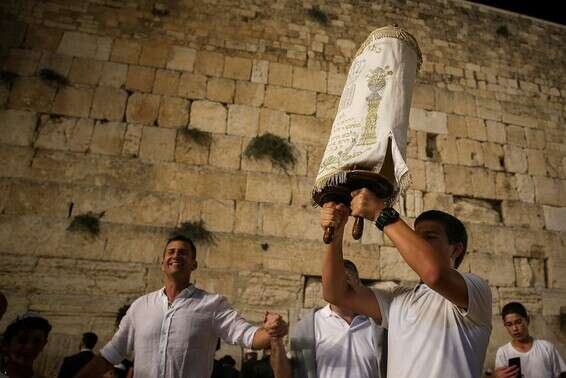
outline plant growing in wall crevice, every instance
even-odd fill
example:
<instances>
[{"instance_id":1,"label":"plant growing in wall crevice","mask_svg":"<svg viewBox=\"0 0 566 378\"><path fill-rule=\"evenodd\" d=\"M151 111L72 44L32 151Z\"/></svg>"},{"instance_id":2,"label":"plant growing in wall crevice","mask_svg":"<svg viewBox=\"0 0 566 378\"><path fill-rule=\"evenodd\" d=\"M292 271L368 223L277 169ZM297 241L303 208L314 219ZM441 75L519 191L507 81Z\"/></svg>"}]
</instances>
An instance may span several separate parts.
<instances>
[{"instance_id":1,"label":"plant growing in wall crevice","mask_svg":"<svg viewBox=\"0 0 566 378\"><path fill-rule=\"evenodd\" d=\"M319 23L322 25L327 26L329 23L329 18L327 14L317 6L316 5L311 8L307 10L307 14L310 18Z\"/></svg>"},{"instance_id":2,"label":"plant growing in wall crevice","mask_svg":"<svg viewBox=\"0 0 566 378\"><path fill-rule=\"evenodd\" d=\"M182 136L188 141L193 141L197 144L204 147L208 147L213 141L212 137L209 132L205 132L197 128L184 128L180 130Z\"/></svg>"},{"instance_id":3,"label":"plant growing in wall crevice","mask_svg":"<svg viewBox=\"0 0 566 378\"><path fill-rule=\"evenodd\" d=\"M71 222L67 228L67 230L71 232L75 232L84 233L93 237L99 236L100 230L100 224L99 220L104 214L104 212L98 214L91 212L85 213L74 216Z\"/></svg>"},{"instance_id":4,"label":"plant growing in wall crevice","mask_svg":"<svg viewBox=\"0 0 566 378\"><path fill-rule=\"evenodd\" d=\"M11 72L3 70L0 70L0 83L11 85L19 76L18 74Z\"/></svg>"},{"instance_id":5,"label":"plant growing in wall crevice","mask_svg":"<svg viewBox=\"0 0 566 378\"><path fill-rule=\"evenodd\" d=\"M183 222L169 233L169 238L179 237L180 236L185 237L190 239L196 243L210 244L215 245L216 243L216 239L213 233L208 230L203 220L198 220L200 221Z\"/></svg>"},{"instance_id":6,"label":"plant growing in wall crevice","mask_svg":"<svg viewBox=\"0 0 566 378\"><path fill-rule=\"evenodd\" d=\"M510 34L510 33L507 26L504 24L500 25L499 25L496 30L496 34L505 38L508 38Z\"/></svg>"},{"instance_id":7,"label":"plant growing in wall crevice","mask_svg":"<svg viewBox=\"0 0 566 378\"><path fill-rule=\"evenodd\" d=\"M286 171L295 165L297 160L295 147L285 139L270 133L263 134L265 135L255 137L249 142L244 153L247 158L258 159L265 158L269 158L274 165L279 167Z\"/></svg>"},{"instance_id":8,"label":"plant growing in wall crevice","mask_svg":"<svg viewBox=\"0 0 566 378\"><path fill-rule=\"evenodd\" d=\"M50 85L55 86L65 86L69 84L69 82L67 78L56 71L49 69L44 69L46 68L42 69L37 73L42 80Z\"/></svg>"}]
</instances>

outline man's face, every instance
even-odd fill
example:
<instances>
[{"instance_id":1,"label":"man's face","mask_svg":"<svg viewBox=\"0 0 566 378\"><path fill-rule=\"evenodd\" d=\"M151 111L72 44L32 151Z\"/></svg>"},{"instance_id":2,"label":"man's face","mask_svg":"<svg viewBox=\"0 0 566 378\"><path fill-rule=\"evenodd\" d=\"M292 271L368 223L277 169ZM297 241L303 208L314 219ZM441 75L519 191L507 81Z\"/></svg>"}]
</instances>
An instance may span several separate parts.
<instances>
[{"instance_id":1,"label":"man's face","mask_svg":"<svg viewBox=\"0 0 566 378\"><path fill-rule=\"evenodd\" d=\"M346 268L345 269L346 281L349 286L354 289L362 284L358 276L352 269Z\"/></svg>"},{"instance_id":2,"label":"man's face","mask_svg":"<svg viewBox=\"0 0 566 378\"><path fill-rule=\"evenodd\" d=\"M190 277L191 272L196 269L197 265L191 245L189 243L182 241L172 241L167 245L163 256L162 267L163 272L167 275L181 275Z\"/></svg>"},{"instance_id":3,"label":"man's face","mask_svg":"<svg viewBox=\"0 0 566 378\"><path fill-rule=\"evenodd\" d=\"M515 340L524 340L529 337L528 324L528 319L527 319L520 315L515 313L507 314L503 320L504 325L510 336Z\"/></svg>"},{"instance_id":4,"label":"man's face","mask_svg":"<svg viewBox=\"0 0 566 378\"><path fill-rule=\"evenodd\" d=\"M24 366L32 366L34 361L40 354L47 342L43 331L36 329L24 329L17 333L7 346L6 351L10 360Z\"/></svg>"},{"instance_id":5,"label":"man's face","mask_svg":"<svg viewBox=\"0 0 566 378\"><path fill-rule=\"evenodd\" d=\"M453 262L459 254L463 253L461 243L450 244L443 226L440 222L430 220L426 220L416 224L415 229L416 233L423 238L437 251L447 258L451 260L451 266L453 266Z\"/></svg>"}]
</instances>

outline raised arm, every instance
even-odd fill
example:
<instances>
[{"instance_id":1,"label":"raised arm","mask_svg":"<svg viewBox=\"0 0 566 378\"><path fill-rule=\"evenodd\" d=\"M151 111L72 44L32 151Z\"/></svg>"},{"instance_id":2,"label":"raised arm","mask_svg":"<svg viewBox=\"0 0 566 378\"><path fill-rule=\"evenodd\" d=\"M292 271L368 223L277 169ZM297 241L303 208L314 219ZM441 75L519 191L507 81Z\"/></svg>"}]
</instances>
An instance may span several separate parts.
<instances>
[{"instance_id":1,"label":"raised arm","mask_svg":"<svg viewBox=\"0 0 566 378\"><path fill-rule=\"evenodd\" d=\"M270 362L273 369L275 378L292 378L292 370L290 362L287 357L284 343L282 337L271 338L271 355Z\"/></svg>"},{"instance_id":2,"label":"raised arm","mask_svg":"<svg viewBox=\"0 0 566 378\"><path fill-rule=\"evenodd\" d=\"M322 272L323 296L325 300L335 305L348 308L358 314L363 314L372 318L380 325L382 319L379 305L375 296L370 289L363 286L352 288L347 282L344 268L342 248L344 230L348 217L350 211L348 207L342 204L335 204L330 202L325 204L321 210L320 221L323 228L330 226L334 226L334 240L329 244L325 246Z\"/></svg>"},{"instance_id":3,"label":"raised arm","mask_svg":"<svg viewBox=\"0 0 566 378\"><path fill-rule=\"evenodd\" d=\"M461 274L451 267L450 258L446 251L442 251L434 247L439 242L435 239L444 235L425 234L428 241L413 230L401 219L384 227L384 232L394 244L405 261L417 274L425 284L453 303L464 308L468 308L468 293L466 284ZM377 218L384 206L383 201L375 196L372 192L365 188L352 193L352 215L360 216L373 221ZM463 250L455 250L454 253L463 253ZM456 249L463 246L453 246Z\"/></svg>"}]
</instances>

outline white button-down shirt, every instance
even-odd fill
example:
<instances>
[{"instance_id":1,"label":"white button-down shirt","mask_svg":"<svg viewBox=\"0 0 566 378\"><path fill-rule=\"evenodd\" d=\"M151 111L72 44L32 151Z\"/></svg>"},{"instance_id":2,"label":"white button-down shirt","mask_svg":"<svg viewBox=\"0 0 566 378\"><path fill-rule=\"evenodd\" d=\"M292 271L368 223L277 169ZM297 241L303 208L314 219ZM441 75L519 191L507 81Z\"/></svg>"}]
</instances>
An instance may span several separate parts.
<instances>
[{"instance_id":1,"label":"white button-down shirt","mask_svg":"<svg viewBox=\"0 0 566 378\"><path fill-rule=\"evenodd\" d=\"M212 371L214 355L218 337L231 344L239 344L247 348L251 347L254 335L258 328L252 325L240 316L227 302L223 295L211 294L192 286L182 291L169 306L167 297L163 289L147 294L134 301L121 322L118 330L111 340L99 353L112 364L117 364L133 352L135 362L134 377L169 378L179 377L188 378L210 377Z\"/></svg>"},{"instance_id":2,"label":"white button-down shirt","mask_svg":"<svg viewBox=\"0 0 566 378\"><path fill-rule=\"evenodd\" d=\"M349 377L366 378L379 377L378 355L374 341L371 323L368 317L361 315L355 316L350 325L331 309L329 304L315 313L315 349L317 372L317 378L345 378Z\"/></svg>"}]
</instances>

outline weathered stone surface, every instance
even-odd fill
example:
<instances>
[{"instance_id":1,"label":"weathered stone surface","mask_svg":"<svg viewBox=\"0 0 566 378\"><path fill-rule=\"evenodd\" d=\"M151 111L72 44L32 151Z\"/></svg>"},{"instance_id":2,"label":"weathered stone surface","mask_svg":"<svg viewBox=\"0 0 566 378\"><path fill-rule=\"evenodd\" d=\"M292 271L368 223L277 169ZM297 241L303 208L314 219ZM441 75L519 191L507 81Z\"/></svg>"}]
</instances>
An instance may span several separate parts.
<instances>
[{"instance_id":1,"label":"weathered stone surface","mask_svg":"<svg viewBox=\"0 0 566 378\"><path fill-rule=\"evenodd\" d=\"M545 279L544 262L540 259L532 259L521 257L517 257L513 259L515 270L515 282L517 287L530 287L545 288Z\"/></svg>"},{"instance_id":2,"label":"weathered stone surface","mask_svg":"<svg viewBox=\"0 0 566 378\"><path fill-rule=\"evenodd\" d=\"M160 127L177 128L187 127L189 118L189 102L184 99L176 97L163 97L159 110L158 123Z\"/></svg>"},{"instance_id":3,"label":"weathered stone surface","mask_svg":"<svg viewBox=\"0 0 566 378\"><path fill-rule=\"evenodd\" d=\"M529 128L525 128L526 141L529 148L542 149L546 146L545 131L541 130Z\"/></svg>"},{"instance_id":4,"label":"weathered stone surface","mask_svg":"<svg viewBox=\"0 0 566 378\"><path fill-rule=\"evenodd\" d=\"M266 202L271 203L290 204L291 200L292 187L287 177L280 175L269 175L253 173L249 173L247 177L246 192L246 201Z\"/></svg>"},{"instance_id":5,"label":"weathered stone surface","mask_svg":"<svg viewBox=\"0 0 566 378\"><path fill-rule=\"evenodd\" d=\"M120 121L123 119L128 95L126 91L109 87L98 87L95 92L90 115L92 118L99 119L103 119L113 121Z\"/></svg>"},{"instance_id":6,"label":"weathered stone surface","mask_svg":"<svg viewBox=\"0 0 566 378\"><path fill-rule=\"evenodd\" d=\"M566 267L566 258L562 257L554 257L550 256L547 262L548 272L548 287L553 288L566 289L566 275L563 274L564 270Z\"/></svg>"},{"instance_id":7,"label":"weathered stone surface","mask_svg":"<svg viewBox=\"0 0 566 378\"><path fill-rule=\"evenodd\" d=\"M184 97L191 99L201 99L206 97L206 77L202 75L184 72L183 73L179 81L178 94L179 96Z\"/></svg>"},{"instance_id":8,"label":"weathered stone surface","mask_svg":"<svg viewBox=\"0 0 566 378\"><path fill-rule=\"evenodd\" d=\"M501 222L501 216L493 204L488 201L479 200L464 198L456 198L454 201L454 215L460 220L472 223L485 223L496 224Z\"/></svg>"},{"instance_id":9,"label":"weathered stone surface","mask_svg":"<svg viewBox=\"0 0 566 378\"><path fill-rule=\"evenodd\" d=\"M485 253L472 253L465 258L469 261L471 271L486 280L487 280L490 285L495 286L513 286L515 282L515 273L513 265L510 264L507 257Z\"/></svg>"},{"instance_id":10,"label":"weathered stone surface","mask_svg":"<svg viewBox=\"0 0 566 378\"><path fill-rule=\"evenodd\" d=\"M210 145L202 145L192 140L189 134L184 132L184 130L180 130L177 134L177 137L175 149L175 161L193 165L202 165L208 163Z\"/></svg>"},{"instance_id":11,"label":"weathered stone surface","mask_svg":"<svg viewBox=\"0 0 566 378\"><path fill-rule=\"evenodd\" d=\"M517 173L526 173L528 168L527 157L525 150L519 147L510 145L504 145L505 161L505 167L507 171Z\"/></svg>"},{"instance_id":12,"label":"weathered stone surface","mask_svg":"<svg viewBox=\"0 0 566 378\"><path fill-rule=\"evenodd\" d=\"M38 51L19 49L11 49L6 57L4 58L3 67L4 70L12 73L24 76L30 76L36 73L41 55Z\"/></svg>"},{"instance_id":13,"label":"weathered stone surface","mask_svg":"<svg viewBox=\"0 0 566 378\"><path fill-rule=\"evenodd\" d=\"M198 51L196 57L194 69L196 73L198 73L209 76L217 77L221 77L224 67L224 57L221 53L206 51Z\"/></svg>"},{"instance_id":14,"label":"weathered stone surface","mask_svg":"<svg viewBox=\"0 0 566 378\"><path fill-rule=\"evenodd\" d=\"M316 114L317 118L329 119L334 120L339 104L340 98L336 96L323 94L318 94L317 99Z\"/></svg>"},{"instance_id":15,"label":"weathered stone surface","mask_svg":"<svg viewBox=\"0 0 566 378\"><path fill-rule=\"evenodd\" d=\"M168 59L166 65L166 67L169 69L192 72L196 58L196 50L190 48L178 46L173 46L169 51Z\"/></svg>"},{"instance_id":16,"label":"weathered stone surface","mask_svg":"<svg viewBox=\"0 0 566 378\"><path fill-rule=\"evenodd\" d=\"M565 187L566 183L562 180L558 180L550 178L539 176L533 177L535 189L535 201L546 205L561 206L566 206L566 191Z\"/></svg>"},{"instance_id":17,"label":"weathered stone surface","mask_svg":"<svg viewBox=\"0 0 566 378\"><path fill-rule=\"evenodd\" d=\"M257 135L259 122L259 109L252 107L240 105L230 105L228 111L228 117L227 130L229 134L244 136L250 136L252 137Z\"/></svg>"},{"instance_id":18,"label":"weathered stone surface","mask_svg":"<svg viewBox=\"0 0 566 378\"><path fill-rule=\"evenodd\" d=\"M86 152L90 146L91 138L93 133L94 121L85 119L61 118L53 118L44 116L41 120L37 138L34 145L39 148L66 150L81 152Z\"/></svg>"},{"instance_id":19,"label":"weathered stone surface","mask_svg":"<svg viewBox=\"0 0 566 378\"><path fill-rule=\"evenodd\" d=\"M482 166L484 162L482 146L479 142L467 139L457 139L457 145L459 160L459 164L469 166Z\"/></svg>"},{"instance_id":20,"label":"weathered stone surface","mask_svg":"<svg viewBox=\"0 0 566 378\"><path fill-rule=\"evenodd\" d=\"M161 42L157 42L151 41L142 44L141 54L139 58L139 64L142 65L161 68L164 68L169 56L170 46L165 45Z\"/></svg>"},{"instance_id":21,"label":"weathered stone surface","mask_svg":"<svg viewBox=\"0 0 566 378\"><path fill-rule=\"evenodd\" d=\"M419 277L407 264L402 258L396 248L388 247L380 247L380 259L379 257L380 275L381 279L386 280L399 280L413 282L419 281Z\"/></svg>"},{"instance_id":22,"label":"weathered stone surface","mask_svg":"<svg viewBox=\"0 0 566 378\"><path fill-rule=\"evenodd\" d=\"M235 219L234 228L234 232L238 233L251 234L257 234L259 227L258 223L259 217L259 205L257 202L243 201L236 201Z\"/></svg>"},{"instance_id":23,"label":"weathered stone surface","mask_svg":"<svg viewBox=\"0 0 566 378\"><path fill-rule=\"evenodd\" d=\"M546 160L545 156L544 151L541 150L527 149L528 173L534 176L545 176L547 173L546 164Z\"/></svg>"},{"instance_id":24,"label":"weathered stone surface","mask_svg":"<svg viewBox=\"0 0 566 378\"><path fill-rule=\"evenodd\" d=\"M291 207L283 205L272 204L262 204L261 209L262 235L297 239L320 240L322 237L322 231L319 221L319 212L315 209L306 209L302 207ZM274 202L273 198L269 201Z\"/></svg>"},{"instance_id":25,"label":"weathered stone surface","mask_svg":"<svg viewBox=\"0 0 566 378\"><path fill-rule=\"evenodd\" d=\"M268 86L264 103L265 107L286 112L307 115L314 114L316 110L316 93L302 90L272 86Z\"/></svg>"},{"instance_id":26,"label":"weathered stone surface","mask_svg":"<svg viewBox=\"0 0 566 378\"><path fill-rule=\"evenodd\" d=\"M521 147L526 147L526 140L524 128L518 126L510 125L506 127L506 131L507 137L506 136L507 143Z\"/></svg>"},{"instance_id":27,"label":"weathered stone surface","mask_svg":"<svg viewBox=\"0 0 566 378\"><path fill-rule=\"evenodd\" d=\"M417 130L424 131L436 134L448 134L447 123L447 118L445 113L436 112L432 111L427 111L422 109L416 108L412 108L410 114L409 121L409 125L411 129Z\"/></svg>"},{"instance_id":28,"label":"weathered stone surface","mask_svg":"<svg viewBox=\"0 0 566 378\"><path fill-rule=\"evenodd\" d=\"M156 94L171 96L176 96L179 91L179 86L180 74L177 72L169 70L162 70L160 69L156 71L155 80L153 86L153 93Z\"/></svg>"},{"instance_id":29,"label":"weathered stone surface","mask_svg":"<svg viewBox=\"0 0 566 378\"><path fill-rule=\"evenodd\" d=\"M8 104L9 108L32 110L40 112L48 112L51 108L51 103L55 95L56 91L54 87L50 86L43 81L37 78L21 78L16 80L11 91Z\"/></svg>"},{"instance_id":30,"label":"weathered stone surface","mask_svg":"<svg viewBox=\"0 0 566 378\"><path fill-rule=\"evenodd\" d=\"M79 117L88 117L91 109L91 104L93 97L93 90L88 88L78 88L67 86L60 89L56 95L52 110L53 113Z\"/></svg>"},{"instance_id":31,"label":"weathered stone surface","mask_svg":"<svg viewBox=\"0 0 566 378\"><path fill-rule=\"evenodd\" d=\"M98 84L102 74L104 63L105 62L91 59L78 58L74 58L70 71L69 76L69 80L73 83L79 84L94 85Z\"/></svg>"},{"instance_id":32,"label":"weathered stone surface","mask_svg":"<svg viewBox=\"0 0 566 378\"><path fill-rule=\"evenodd\" d=\"M236 170L240 168L240 160L242 148L242 139L240 136L228 135L214 135L212 144L210 150L210 158L209 160L211 165L223 168L232 169Z\"/></svg>"},{"instance_id":33,"label":"weathered stone surface","mask_svg":"<svg viewBox=\"0 0 566 378\"><path fill-rule=\"evenodd\" d=\"M235 204L233 200L211 200L213 199L204 201L203 208L203 219L210 231L223 232L232 232L234 227ZM223 214L223 216L219 218L218 214Z\"/></svg>"},{"instance_id":34,"label":"weathered stone surface","mask_svg":"<svg viewBox=\"0 0 566 378\"><path fill-rule=\"evenodd\" d=\"M295 88L308 90L322 93L326 92L326 85L327 77L326 72L322 71L309 70L304 68L298 67L293 67L293 73L292 86Z\"/></svg>"},{"instance_id":35,"label":"weathered stone surface","mask_svg":"<svg viewBox=\"0 0 566 378\"><path fill-rule=\"evenodd\" d=\"M109 60L112 44L112 40L107 37L102 37L89 34L69 31L64 33L56 53L86 58L101 60Z\"/></svg>"},{"instance_id":36,"label":"weathered stone surface","mask_svg":"<svg viewBox=\"0 0 566 378\"><path fill-rule=\"evenodd\" d=\"M0 143L21 146L30 146L33 141L34 133L37 123L38 118L36 113L32 112L15 110L0 110Z\"/></svg>"},{"instance_id":37,"label":"weathered stone surface","mask_svg":"<svg viewBox=\"0 0 566 378\"><path fill-rule=\"evenodd\" d=\"M223 76L227 78L241 80L250 80L251 71L252 63L249 59L236 57L230 57L226 56L224 64L224 71Z\"/></svg>"},{"instance_id":38,"label":"weathered stone surface","mask_svg":"<svg viewBox=\"0 0 566 378\"><path fill-rule=\"evenodd\" d=\"M150 94L134 93L129 97L126 112L126 118L128 122L149 125L153 125L157 119L161 97L159 96Z\"/></svg>"},{"instance_id":39,"label":"weathered stone surface","mask_svg":"<svg viewBox=\"0 0 566 378\"><path fill-rule=\"evenodd\" d=\"M142 134L140 149L140 158L153 161L172 161L174 158L176 131L175 129L168 129L153 127L144 127Z\"/></svg>"},{"instance_id":40,"label":"weathered stone surface","mask_svg":"<svg viewBox=\"0 0 566 378\"><path fill-rule=\"evenodd\" d=\"M291 115L290 132L291 141L294 143L299 142L306 143L325 144L328 140L331 129L331 124L327 121L322 121L314 117L297 115Z\"/></svg>"},{"instance_id":41,"label":"weathered stone surface","mask_svg":"<svg viewBox=\"0 0 566 378\"><path fill-rule=\"evenodd\" d=\"M261 106L263 104L265 92L265 86L262 84L250 82L242 81L236 81L236 90L234 103L238 104L247 105L257 107Z\"/></svg>"},{"instance_id":42,"label":"weathered stone surface","mask_svg":"<svg viewBox=\"0 0 566 378\"><path fill-rule=\"evenodd\" d=\"M126 124L117 122L99 122L95 126L90 147L90 151L94 153L113 155L119 155L122 150L122 146L126 129Z\"/></svg>"},{"instance_id":43,"label":"weathered stone surface","mask_svg":"<svg viewBox=\"0 0 566 378\"><path fill-rule=\"evenodd\" d=\"M504 161L504 152L502 146L495 143L491 143L482 143L484 166L489 169L492 170L500 171L504 169L503 163Z\"/></svg>"},{"instance_id":44,"label":"weathered stone surface","mask_svg":"<svg viewBox=\"0 0 566 378\"><path fill-rule=\"evenodd\" d=\"M213 78L208 80L207 85L206 96L208 100L226 103L233 103L234 101L235 84L233 80L221 78Z\"/></svg>"},{"instance_id":45,"label":"weathered stone surface","mask_svg":"<svg viewBox=\"0 0 566 378\"><path fill-rule=\"evenodd\" d=\"M328 94L337 95L341 95L346 81L346 76L345 74L329 72L327 76L327 90Z\"/></svg>"},{"instance_id":46,"label":"weathered stone surface","mask_svg":"<svg viewBox=\"0 0 566 378\"><path fill-rule=\"evenodd\" d=\"M130 40L120 39L115 39L113 43L111 56L111 60L118 63L137 64L139 60L141 53L141 46L138 42Z\"/></svg>"},{"instance_id":47,"label":"weathered stone surface","mask_svg":"<svg viewBox=\"0 0 566 378\"><path fill-rule=\"evenodd\" d=\"M488 141L496 143L502 143L500 144L506 143L506 132L505 125L499 122L487 120L486 122L487 132L487 137Z\"/></svg>"},{"instance_id":48,"label":"weathered stone surface","mask_svg":"<svg viewBox=\"0 0 566 378\"><path fill-rule=\"evenodd\" d=\"M413 90L412 107L429 110L433 110L435 107L435 102L434 87L429 85L416 84Z\"/></svg>"},{"instance_id":49,"label":"weathered stone surface","mask_svg":"<svg viewBox=\"0 0 566 378\"><path fill-rule=\"evenodd\" d=\"M191 106L191 115L190 126L205 131L219 133L223 133L226 131L227 115L226 109L222 104L206 101L194 101Z\"/></svg>"},{"instance_id":50,"label":"weathered stone surface","mask_svg":"<svg viewBox=\"0 0 566 378\"><path fill-rule=\"evenodd\" d=\"M290 123L290 117L284 112L263 108L260 110L259 121L259 134L271 133L279 136L285 139L289 137Z\"/></svg>"},{"instance_id":51,"label":"weathered stone surface","mask_svg":"<svg viewBox=\"0 0 566 378\"><path fill-rule=\"evenodd\" d=\"M127 78L128 66L125 64L110 62L105 62L102 71L99 83L102 86L108 86L116 88L121 88L125 83Z\"/></svg>"},{"instance_id":52,"label":"weathered stone surface","mask_svg":"<svg viewBox=\"0 0 566 378\"><path fill-rule=\"evenodd\" d=\"M452 196L441 193L425 193L423 197L423 210L428 210L435 209L443 211L450 213L454 213L454 204Z\"/></svg>"},{"instance_id":53,"label":"weathered stone surface","mask_svg":"<svg viewBox=\"0 0 566 378\"><path fill-rule=\"evenodd\" d=\"M256 83L267 84L268 80L269 62L264 60L254 60L252 65L251 82Z\"/></svg>"},{"instance_id":54,"label":"weathered stone surface","mask_svg":"<svg viewBox=\"0 0 566 378\"><path fill-rule=\"evenodd\" d=\"M152 90L155 78L155 69L150 67L139 66L133 65L129 65L128 70L125 88L132 91L151 92Z\"/></svg>"},{"instance_id":55,"label":"weathered stone surface","mask_svg":"<svg viewBox=\"0 0 566 378\"><path fill-rule=\"evenodd\" d=\"M544 219L547 230L560 231L566 231L566 207L561 207L543 206Z\"/></svg>"},{"instance_id":56,"label":"weathered stone surface","mask_svg":"<svg viewBox=\"0 0 566 378\"><path fill-rule=\"evenodd\" d=\"M274 62L270 62L269 71L268 84L286 87L290 87L292 84L292 73L293 67L289 65Z\"/></svg>"},{"instance_id":57,"label":"weathered stone surface","mask_svg":"<svg viewBox=\"0 0 566 378\"><path fill-rule=\"evenodd\" d=\"M502 210L503 220L506 225L529 227L535 229L539 229L544 226L544 222L542 208L537 205L525 203L518 201L502 201Z\"/></svg>"},{"instance_id":58,"label":"weathered stone surface","mask_svg":"<svg viewBox=\"0 0 566 378\"><path fill-rule=\"evenodd\" d=\"M484 122L484 120L477 118L470 117L466 117L467 134L470 139L481 141L488 141L487 132L487 128Z\"/></svg>"},{"instance_id":59,"label":"weathered stone surface","mask_svg":"<svg viewBox=\"0 0 566 378\"><path fill-rule=\"evenodd\" d=\"M129 124L126 129L122 151L122 155L130 157L137 157L139 154L139 150L143 128L142 125Z\"/></svg>"}]
</instances>

